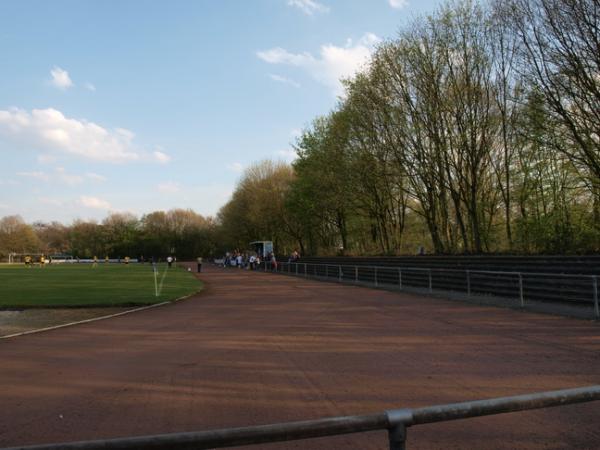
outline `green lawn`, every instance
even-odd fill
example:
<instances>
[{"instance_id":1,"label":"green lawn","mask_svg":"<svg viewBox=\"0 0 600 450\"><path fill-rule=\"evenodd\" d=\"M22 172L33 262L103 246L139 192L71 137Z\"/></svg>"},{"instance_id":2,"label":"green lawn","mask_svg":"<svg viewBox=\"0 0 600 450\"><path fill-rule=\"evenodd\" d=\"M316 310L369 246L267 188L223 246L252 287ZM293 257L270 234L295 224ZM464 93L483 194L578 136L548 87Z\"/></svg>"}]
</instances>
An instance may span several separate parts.
<instances>
[{"instance_id":1,"label":"green lawn","mask_svg":"<svg viewBox=\"0 0 600 450\"><path fill-rule=\"evenodd\" d=\"M159 296L155 297L155 283L154 273L150 264L100 264L95 268L90 264L59 264L28 268L23 265L0 265L0 308L65 307L102 307L147 305L173 299L199 291L203 285L192 274L180 268L167 269L166 265L157 265L158 273Z\"/></svg>"}]
</instances>

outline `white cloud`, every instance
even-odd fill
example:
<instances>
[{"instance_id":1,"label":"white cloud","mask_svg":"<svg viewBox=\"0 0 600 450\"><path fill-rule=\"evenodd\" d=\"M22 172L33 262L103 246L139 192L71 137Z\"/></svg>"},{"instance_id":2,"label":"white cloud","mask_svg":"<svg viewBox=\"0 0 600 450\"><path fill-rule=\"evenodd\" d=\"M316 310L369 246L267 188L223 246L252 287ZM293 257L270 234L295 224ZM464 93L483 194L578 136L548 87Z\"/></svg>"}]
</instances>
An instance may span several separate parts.
<instances>
[{"instance_id":1,"label":"white cloud","mask_svg":"<svg viewBox=\"0 0 600 450\"><path fill-rule=\"evenodd\" d=\"M56 167L53 173L48 173L41 171L19 172L16 173L17 176L31 178L35 179L39 181L50 182L54 181L71 186L77 185L83 183L86 179L99 182L106 181L106 178L101 175L93 173L86 173L85 175L81 175L68 173L66 169L62 167Z\"/></svg>"},{"instance_id":2,"label":"white cloud","mask_svg":"<svg viewBox=\"0 0 600 450\"><path fill-rule=\"evenodd\" d=\"M176 193L180 191L181 191L181 186L179 183L171 181L170 181L158 184L157 188L159 192L166 193Z\"/></svg>"},{"instance_id":3,"label":"white cloud","mask_svg":"<svg viewBox=\"0 0 600 450\"><path fill-rule=\"evenodd\" d=\"M58 180L63 183L71 186L76 185L81 183L85 180L82 176L74 174L69 174L63 167L59 167L55 169L55 175Z\"/></svg>"},{"instance_id":4,"label":"white cloud","mask_svg":"<svg viewBox=\"0 0 600 450\"><path fill-rule=\"evenodd\" d=\"M163 163L169 160L169 156L162 152L149 153L140 150L133 144L134 132L121 128L110 130L92 122L64 117L64 113L52 108L46 109L34 109L30 112L20 109L0 110L0 136L4 135L18 143L44 151L58 151L88 159L105 162L118 163L137 161L153 161ZM48 156L41 156L42 160Z\"/></svg>"},{"instance_id":5,"label":"white cloud","mask_svg":"<svg viewBox=\"0 0 600 450\"><path fill-rule=\"evenodd\" d=\"M65 90L73 86L73 83L69 76L67 71L57 66L55 66L50 72L52 77L51 82L54 86L60 89Z\"/></svg>"},{"instance_id":6,"label":"white cloud","mask_svg":"<svg viewBox=\"0 0 600 450\"><path fill-rule=\"evenodd\" d=\"M39 171L32 171L28 172L17 172L16 175L22 177L32 178L41 181L49 181L49 177L46 173Z\"/></svg>"},{"instance_id":7,"label":"white cloud","mask_svg":"<svg viewBox=\"0 0 600 450\"><path fill-rule=\"evenodd\" d=\"M389 4L392 8L398 9L402 9L408 6L409 2L408 0L388 0Z\"/></svg>"},{"instance_id":8,"label":"white cloud","mask_svg":"<svg viewBox=\"0 0 600 450\"><path fill-rule=\"evenodd\" d=\"M160 151L154 151L153 154L154 160L162 164L168 163L171 159L172 158L168 155Z\"/></svg>"},{"instance_id":9,"label":"white cloud","mask_svg":"<svg viewBox=\"0 0 600 450\"><path fill-rule=\"evenodd\" d=\"M7 204L0 203L0 209L10 209L10 206Z\"/></svg>"},{"instance_id":10,"label":"white cloud","mask_svg":"<svg viewBox=\"0 0 600 450\"><path fill-rule=\"evenodd\" d=\"M93 181L100 182L104 182L108 179L106 177L95 173L89 172L84 175L87 177L87 178Z\"/></svg>"},{"instance_id":11,"label":"white cloud","mask_svg":"<svg viewBox=\"0 0 600 450\"><path fill-rule=\"evenodd\" d=\"M112 209L110 203L105 200L96 197L86 196L79 196L79 205L91 209L108 210Z\"/></svg>"},{"instance_id":12,"label":"white cloud","mask_svg":"<svg viewBox=\"0 0 600 450\"><path fill-rule=\"evenodd\" d=\"M38 199L40 203L47 205L59 207L61 207L65 206L65 203L59 199L47 197L39 197Z\"/></svg>"},{"instance_id":13,"label":"white cloud","mask_svg":"<svg viewBox=\"0 0 600 450\"><path fill-rule=\"evenodd\" d=\"M308 15L312 15L316 12L320 12L322 13L329 12L330 8L314 0L288 0L288 5L300 9L304 14Z\"/></svg>"},{"instance_id":14,"label":"white cloud","mask_svg":"<svg viewBox=\"0 0 600 450\"><path fill-rule=\"evenodd\" d=\"M367 33L356 43L349 39L344 47L339 47L332 44L321 45L319 57L314 56L308 52L294 54L280 47L257 52L257 57L270 64L276 64L287 65L300 68L306 72L317 81L331 88L336 95L343 95L343 87L340 80L352 76L368 62L376 44L382 40L373 33Z\"/></svg>"},{"instance_id":15,"label":"white cloud","mask_svg":"<svg viewBox=\"0 0 600 450\"><path fill-rule=\"evenodd\" d=\"M45 154L40 154L42 155L38 155L37 159L38 163L43 164L47 164L56 162L56 158L57 159L55 155Z\"/></svg>"},{"instance_id":16,"label":"white cloud","mask_svg":"<svg viewBox=\"0 0 600 450\"><path fill-rule=\"evenodd\" d=\"M278 156L286 162L289 163L293 162L297 158L297 154L295 150L291 149L284 149L286 150L281 150L277 152L277 156Z\"/></svg>"},{"instance_id":17,"label":"white cloud","mask_svg":"<svg viewBox=\"0 0 600 450\"><path fill-rule=\"evenodd\" d=\"M245 167L242 163L238 162L235 162L228 165L227 166L228 169L232 171L237 173L241 173L244 171Z\"/></svg>"},{"instance_id":18,"label":"white cloud","mask_svg":"<svg viewBox=\"0 0 600 450\"><path fill-rule=\"evenodd\" d=\"M300 84L293 80L285 77L274 74L269 74L269 77L273 80L280 83L290 85L296 88L301 88Z\"/></svg>"},{"instance_id":19,"label":"white cloud","mask_svg":"<svg viewBox=\"0 0 600 450\"><path fill-rule=\"evenodd\" d=\"M86 89L91 91L94 92L96 91L96 89L95 85L90 82L86 82L85 81L84 86Z\"/></svg>"}]
</instances>

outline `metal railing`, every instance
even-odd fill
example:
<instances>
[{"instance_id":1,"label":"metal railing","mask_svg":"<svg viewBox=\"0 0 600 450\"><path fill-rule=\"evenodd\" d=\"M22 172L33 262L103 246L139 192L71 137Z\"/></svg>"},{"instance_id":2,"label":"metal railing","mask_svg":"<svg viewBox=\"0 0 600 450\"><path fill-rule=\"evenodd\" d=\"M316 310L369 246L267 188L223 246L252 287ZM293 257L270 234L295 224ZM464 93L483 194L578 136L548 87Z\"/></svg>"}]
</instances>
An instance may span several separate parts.
<instances>
[{"instance_id":1,"label":"metal railing","mask_svg":"<svg viewBox=\"0 0 600 450\"><path fill-rule=\"evenodd\" d=\"M409 408L390 410L381 413L369 415L337 417L314 420L238 428L113 439L64 443L8 448L0 450L131 450L135 449L152 450L194 450L242 446L331 436L381 430L387 430L390 450L402 450L406 448L407 427L416 425L549 407L600 400L600 385L587 387L450 404L411 409Z\"/></svg>"},{"instance_id":2,"label":"metal railing","mask_svg":"<svg viewBox=\"0 0 600 450\"><path fill-rule=\"evenodd\" d=\"M285 262L277 263L276 268L269 261L261 266L262 270L292 275L325 279L333 281L368 284L378 287L392 287L396 289L415 288L431 293L435 290L467 293L467 298L476 295L490 295L518 299L519 305L523 308L527 300L551 302L569 302L575 304L593 306L595 319L600 319L600 311L597 275L588 275L480 270L382 266L364 265L340 265L299 262L295 263Z\"/></svg>"}]
</instances>

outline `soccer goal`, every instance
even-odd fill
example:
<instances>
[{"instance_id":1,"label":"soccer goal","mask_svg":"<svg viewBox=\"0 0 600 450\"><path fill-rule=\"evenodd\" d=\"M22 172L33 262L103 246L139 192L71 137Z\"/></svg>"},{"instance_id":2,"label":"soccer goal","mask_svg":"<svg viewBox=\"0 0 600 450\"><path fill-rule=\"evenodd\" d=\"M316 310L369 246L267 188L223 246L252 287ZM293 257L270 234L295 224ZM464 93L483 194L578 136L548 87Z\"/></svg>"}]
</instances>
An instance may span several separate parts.
<instances>
[{"instance_id":1,"label":"soccer goal","mask_svg":"<svg viewBox=\"0 0 600 450\"><path fill-rule=\"evenodd\" d=\"M41 253L19 253L13 252L8 254L8 263L11 264L21 264L25 263L25 259L27 256L31 257L33 262L38 262L40 258L43 254Z\"/></svg>"}]
</instances>

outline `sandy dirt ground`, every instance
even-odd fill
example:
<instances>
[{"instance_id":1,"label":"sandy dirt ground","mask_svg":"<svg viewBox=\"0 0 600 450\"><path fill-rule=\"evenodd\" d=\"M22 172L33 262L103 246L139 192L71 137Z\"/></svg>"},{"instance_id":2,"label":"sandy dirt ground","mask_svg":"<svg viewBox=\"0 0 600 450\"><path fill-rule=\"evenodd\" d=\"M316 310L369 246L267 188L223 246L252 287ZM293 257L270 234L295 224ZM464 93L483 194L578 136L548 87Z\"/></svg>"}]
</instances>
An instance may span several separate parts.
<instances>
[{"instance_id":1,"label":"sandy dirt ground","mask_svg":"<svg viewBox=\"0 0 600 450\"><path fill-rule=\"evenodd\" d=\"M0 341L0 447L221 428L344 415L365 414L401 407L414 407L600 384L600 326L593 322L448 301L418 296L233 269L209 268L200 276L206 283L204 292L182 302L106 320ZM408 433L408 449L600 449L600 402L412 427ZM383 449L388 445L385 431L251 447L269 449Z\"/></svg>"}]
</instances>

